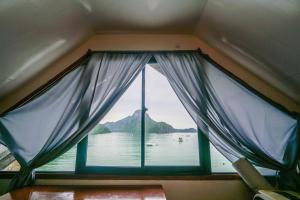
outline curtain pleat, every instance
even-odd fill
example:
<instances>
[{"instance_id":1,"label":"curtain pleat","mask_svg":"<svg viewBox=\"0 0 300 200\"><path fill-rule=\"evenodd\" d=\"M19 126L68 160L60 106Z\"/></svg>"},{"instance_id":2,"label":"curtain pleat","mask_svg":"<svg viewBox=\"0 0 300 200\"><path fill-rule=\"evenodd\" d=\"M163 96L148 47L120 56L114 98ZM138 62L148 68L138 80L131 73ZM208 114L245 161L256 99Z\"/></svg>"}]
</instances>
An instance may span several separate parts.
<instances>
[{"instance_id":1,"label":"curtain pleat","mask_svg":"<svg viewBox=\"0 0 300 200\"><path fill-rule=\"evenodd\" d=\"M267 168L284 171L295 170L299 154L299 119L296 117L284 112L258 96L241 84L209 62L198 52L191 53L179 52L170 53L170 52L155 54L155 58L160 66L160 71L165 75L176 94L184 106L201 130L209 139L212 144L226 157L233 162L239 158L245 157L255 165Z\"/></svg>"}]
</instances>

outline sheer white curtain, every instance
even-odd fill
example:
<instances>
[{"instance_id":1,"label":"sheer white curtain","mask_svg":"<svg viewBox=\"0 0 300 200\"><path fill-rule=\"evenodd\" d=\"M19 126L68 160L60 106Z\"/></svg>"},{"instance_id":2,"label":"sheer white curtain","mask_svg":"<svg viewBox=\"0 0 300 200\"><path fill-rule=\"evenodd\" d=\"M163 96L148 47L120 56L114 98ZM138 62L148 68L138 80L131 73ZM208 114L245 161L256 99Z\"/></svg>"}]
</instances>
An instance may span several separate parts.
<instances>
[{"instance_id":1,"label":"sheer white curtain","mask_svg":"<svg viewBox=\"0 0 300 200\"><path fill-rule=\"evenodd\" d=\"M128 87L151 57L151 55L144 53L93 53L88 63L83 63L77 68L58 81L49 89L26 104L0 117L0 142L7 146L21 165L20 173L12 180L11 189L30 184L34 178L34 169L52 160L65 152L80 141L104 116Z\"/></svg>"},{"instance_id":2,"label":"sheer white curtain","mask_svg":"<svg viewBox=\"0 0 300 200\"><path fill-rule=\"evenodd\" d=\"M298 159L299 147L299 123L296 116L290 113L282 111L254 93L203 58L200 53L196 52L170 52L155 54L155 57L161 69L160 70L166 76L175 92L191 116L203 132L217 149L230 160L233 161L240 157L246 157L253 163L260 166L278 170L285 170L294 169Z\"/></svg>"}]
</instances>

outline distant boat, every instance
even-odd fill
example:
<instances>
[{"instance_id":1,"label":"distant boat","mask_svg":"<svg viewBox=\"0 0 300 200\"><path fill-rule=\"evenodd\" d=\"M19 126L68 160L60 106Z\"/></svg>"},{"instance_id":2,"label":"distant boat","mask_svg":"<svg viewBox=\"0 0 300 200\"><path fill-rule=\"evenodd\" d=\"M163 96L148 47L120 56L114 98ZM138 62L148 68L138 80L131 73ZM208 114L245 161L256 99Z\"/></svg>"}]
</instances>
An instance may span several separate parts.
<instances>
[{"instance_id":1,"label":"distant boat","mask_svg":"<svg viewBox=\"0 0 300 200\"><path fill-rule=\"evenodd\" d=\"M183 142L183 138L181 137L179 137L178 140L178 142Z\"/></svg>"},{"instance_id":2,"label":"distant boat","mask_svg":"<svg viewBox=\"0 0 300 200\"><path fill-rule=\"evenodd\" d=\"M146 146L153 146L155 145L151 143L147 143Z\"/></svg>"}]
</instances>

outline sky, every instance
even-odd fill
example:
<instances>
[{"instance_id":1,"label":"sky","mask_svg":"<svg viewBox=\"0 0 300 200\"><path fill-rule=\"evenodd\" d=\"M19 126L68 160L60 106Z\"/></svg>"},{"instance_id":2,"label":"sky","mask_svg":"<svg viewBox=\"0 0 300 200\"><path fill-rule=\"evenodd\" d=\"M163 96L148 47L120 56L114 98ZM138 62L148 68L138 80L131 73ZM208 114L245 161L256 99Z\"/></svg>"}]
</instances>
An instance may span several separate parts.
<instances>
[{"instance_id":1,"label":"sky","mask_svg":"<svg viewBox=\"0 0 300 200\"><path fill-rule=\"evenodd\" d=\"M145 81L145 105L148 110L147 112L150 116L150 117L156 121L163 121L171 125L175 128L196 128L196 124L195 124L174 92L167 79L161 74L149 65L146 65ZM135 110L141 109L141 93L142 95L141 72L131 85L106 116L102 119L100 123L111 122L116 121L133 114Z\"/></svg>"}]
</instances>

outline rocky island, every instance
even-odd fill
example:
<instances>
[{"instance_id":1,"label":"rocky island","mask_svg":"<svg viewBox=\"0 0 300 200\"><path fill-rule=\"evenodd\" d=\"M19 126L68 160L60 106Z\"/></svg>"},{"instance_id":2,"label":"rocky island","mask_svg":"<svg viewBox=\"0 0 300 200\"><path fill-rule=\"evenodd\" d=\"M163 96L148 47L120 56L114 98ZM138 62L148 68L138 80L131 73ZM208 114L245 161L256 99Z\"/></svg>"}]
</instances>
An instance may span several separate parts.
<instances>
[{"instance_id":1,"label":"rocky island","mask_svg":"<svg viewBox=\"0 0 300 200\"><path fill-rule=\"evenodd\" d=\"M115 122L109 122L102 124L97 124L95 128L90 132L93 134L97 134L115 132L130 132L134 133L142 131L141 130L141 110L136 110L133 114ZM158 122L154 120L146 113L145 116L145 132L148 133L164 133L185 132L197 132L197 130L193 128L179 129L174 128L173 126L165 122Z\"/></svg>"}]
</instances>

